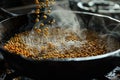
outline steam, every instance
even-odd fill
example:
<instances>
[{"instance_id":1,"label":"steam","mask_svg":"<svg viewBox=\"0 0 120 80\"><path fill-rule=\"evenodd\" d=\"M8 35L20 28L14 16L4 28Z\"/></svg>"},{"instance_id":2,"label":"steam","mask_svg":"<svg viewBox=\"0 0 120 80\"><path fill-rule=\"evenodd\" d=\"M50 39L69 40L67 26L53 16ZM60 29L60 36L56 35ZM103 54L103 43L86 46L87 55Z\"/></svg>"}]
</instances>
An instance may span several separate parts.
<instances>
[{"instance_id":1,"label":"steam","mask_svg":"<svg viewBox=\"0 0 120 80\"><path fill-rule=\"evenodd\" d=\"M27 49L31 48L36 49L37 49L39 53L42 51L42 46L47 47L49 46L49 43L52 43L52 46L54 46L56 50L61 52L61 53L65 50L71 49L69 48L72 46L78 47L83 46L81 45L86 43L85 39L84 41L80 41L74 40L76 41L69 40L71 41L66 41L66 37L71 35L69 34L72 33L67 30L63 28L59 28L56 33L56 29L57 28L53 27L48 26L50 27L49 30L49 35L46 37L45 37L42 35L37 34L34 30L28 33L30 34L26 36L26 35L21 36L23 42L27 45ZM31 54L34 54L32 51ZM44 50L45 52L48 50Z\"/></svg>"},{"instance_id":2,"label":"steam","mask_svg":"<svg viewBox=\"0 0 120 80\"><path fill-rule=\"evenodd\" d=\"M42 49L41 45L42 46L47 46L47 45L49 42L53 44L54 45L56 50L62 52L62 51L70 49L70 47L74 45L76 47L80 47L81 45L87 43L85 42L87 41L82 39L85 39L85 35L83 33L85 29L82 29L80 25L80 22L79 22L77 17L75 13L69 10L71 9L67 8L63 8L63 5L62 7L58 5L55 5L53 8L52 13L51 11L50 16L53 16L56 21L56 23L51 26L49 25L44 26L44 27L48 27L49 28L48 33L50 34L46 37L41 36L37 34L36 33L34 30L30 31L28 36L22 36L22 41L23 39L24 43L28 45L28 48L37 48L35 49L39 50L39 53ZM69 36L71 36L72 33L75 37L76 35L79 40L76 40L72 41L74 40L66 41L66 37ZM40 24L35 25L39 27ZM79 41L82 40L84 41Z\"/></svg>"},{"instance_id":3,"label":"steam","mask_svg":"<svg viewBox=\"0 0 120 80\"><path fill-rule=\"evenodd\" d=\"M53 8L52 13L51 11L50 16L53 16L56 21L56 24L54 24L51 26L48 25L44 27L48 27L50 28L49 31L48 31L51 36L47 37L48 38L44 37L40 36L41 35L35 35L37 34L33 31L29 33L29 36L25 37L27 36L22 37L22 38L24 42L25 43L29 46L28 48L30 47L35 48L40 51L42 50L41 46L47 46L45 45L49 42L51 42L54 46L55 44L56 50L61 51L69 49L73 44L75 47L79 47L83 44L87 43L86 39L86 35L83 33L88 29L83 28L82 29L83 25L81 26L82 23L78 20L78 18L74 12L72 11L70 11L69 5L67 0L66 0L61 3L60 1L60 3L55 5ZM115 29L109 30L107 26L109 25L106 25L103 18L96 17L92 17L90 21L89 20L89 24L88 27L92 29L93 30L94 30L99 33L99 37L103 38L107 38L107 49L108 51L112 51L120 48L120 42L115 40L120 40L120 32L119 34L120 30L120 29L118 30L119 27L116 28L118 29ZM79 36L79 41L75 41L69 40L71 41L66 41L66 39L65 38L71 34L68 33L75 33L75 36L76 34L78 38ZM60 29L56 32L57 31L53 29L55 28L59 28ZM39 23L38 26L39 28ZM114 31L117 30L119 31ZM118 38L119 38L119 39L115 39Z\"/></svg>"},{"instance_id":4,"label":"steam","mask_svg":"<svg viewBox=\"0 0 120 80\"><path fill-rule=\"evenodd\" d=\"M79 28L80 30L79 21L78 23L77 18L74 13L67 11L69 12L65 11L64 13L64 10L56 10L52 12L51 15L57 20L57 24L58 26L63 28L63 27L73 31L76 32Z\"/></svg>"},{"instance_id":5,"label":"steam","mask_svg":"<svg viewBox=\"0 0 120 80\"><path fill-rule=\"evenodd\" d=\"M81 39L85 39L87 37L82 33L87 30L84 28L83 30L82 26L83 28L82 21L81 22L79 17L79 21L77 16L70 8L69 0L64 0L60 1L57 1L55 5L54 4L53 9L50 15L51 16L53 16L55 18L57 25L54 24L53 26L55 27L55 26L63 28L69 32L73 32L77 34L75 35L78 35Z\"/></svg>"},{"instance_id":6,"label":"steam","mask_svg":"<svg viewBox=\"0 0 120 80\"><path fill-rule=\"evenodd\" d=\"M112 51L118 49L120 49L120 25L117 25L113 30L109 32L107 41L108 45L108 51Z\"/></svg>"},{"instance_id":7,"label":"steam","mask_svg":"<svg viewBox=\"0 0 120 80\"><path fill-rule=\"evenodd\" d=\"M104 20L108 20L104 17L105 18L99 17L94 16L90 19L88 27L98 33L99 37L107 39L106 40L107 44L107 48L108 52L114 51L118 49L120 49L120 25L119 21L118 21L115 19L110 18L106 17L109 19L108 22Z\"/></svg>"}]
</instances>

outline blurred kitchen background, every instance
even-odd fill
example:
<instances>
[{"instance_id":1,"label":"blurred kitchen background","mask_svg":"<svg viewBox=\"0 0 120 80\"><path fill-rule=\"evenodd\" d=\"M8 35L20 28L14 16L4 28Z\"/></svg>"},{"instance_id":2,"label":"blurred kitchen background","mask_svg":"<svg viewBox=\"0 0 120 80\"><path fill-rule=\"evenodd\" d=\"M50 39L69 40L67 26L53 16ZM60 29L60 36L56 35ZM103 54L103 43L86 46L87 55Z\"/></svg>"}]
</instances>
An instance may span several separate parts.
<instances>
[{"instance_id":1,"label":"blurred kitchen background","mask_svg":"<svg viewBox=\"0 0 120 80\"><path fill-rule=\"evenodd\" d=\"M103 14L113 17L117 19L120 19L120 0L56 0L56 4L54 5L58 5L64 7L64 9L68 9L70 8L71 10L80 11L91 12L96 13ZM32 12L32 9L33 11L35 6L34 4L34 0L10 0L12 1L8 0L1 0L0 4L0 8L1 7L7 10L8 11L19 14L22 14Z\"/></svg>"},{"instance_id":2,"label":"blurred kitchen background","mask_svg":"<svg viewBox=\"0 0 120 80\"><path fill-rule=\"evenodd\" d=\"M115 5L120 3L120 1L118 0L56 0L56 3L59 4L68 5L75 9L76 8L78 3L81 2L79 3L83 4L83 7L91 8L89 7L93 8L91 7L96 7L96 5L89 5L90 3L88 2L92 2L98 4L96 3L100 3L98 5L100 6L98 7L103 6L106 8L107 6L107 8L113 6L114 8ZM12 1L8 0L1 0L0 5L0 7L2 7L11 11L13 10L14 11L15 10L28 9L33 7L34 1L35 0L10 0ZM114 4L111 4L112 1ZM71 4L68 4L69 3ZM105 4L107 5L104 5Z\"/></svg>"},{"instance_id":3,"label":"blurred kitchen background","mask_svg":"<svg viewBox=\"0 0 120 80\"><path fill-rule=\"evenodd\" d=\"M100 14L107 15L119 20L120 20L120 0L56 0L56 4L55 5L63 7L65 9L71 10L78 11L90 12ZM8 11L12 13L19 14L23 14L30 13L35 10L34 0L0 0L0 7L3 8ZM5 70L5 67L3 66L7 65L3 62L2 63L2 59L1 61L2 57L0 57L0 80L4 80L4 77L7 75L1 70ZM13 79L16 80L32 80L32 79L20 77L19 79ZM98 79L92 79L95 80L100 80ZM120 80L120 79L116 79L116 80ZM9 73L9 70L8 71Z\"/></svg>"}]
</instances>

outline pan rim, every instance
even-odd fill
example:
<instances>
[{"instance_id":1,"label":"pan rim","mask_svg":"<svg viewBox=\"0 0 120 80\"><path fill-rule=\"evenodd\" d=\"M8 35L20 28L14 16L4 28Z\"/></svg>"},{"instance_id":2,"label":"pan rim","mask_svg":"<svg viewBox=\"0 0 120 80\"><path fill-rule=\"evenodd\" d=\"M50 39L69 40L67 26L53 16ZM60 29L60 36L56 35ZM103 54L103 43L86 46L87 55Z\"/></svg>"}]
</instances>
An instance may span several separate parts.
<instances>
[{"instance_id":1,"label":"pan rim","mask_svg":"<svg viewBox=\"0 0 120 80\"><path fill-rule=\"evenodd\" d=\"M26 58L20 55L22 57L26 60L33 61L55 61L59 62L66 61L68 62L73 61L84 61L97 60L105 58L114 57L120 57L118 56L117 55L119 52L120 54L120 49L118 49L118 50L110 52L103 54L95 56L82 57L74 58L57 58L47 59L43 59L37 60ZM116 54L116 55L115 55L115 54Z\"/></svg>"}]
</instances>

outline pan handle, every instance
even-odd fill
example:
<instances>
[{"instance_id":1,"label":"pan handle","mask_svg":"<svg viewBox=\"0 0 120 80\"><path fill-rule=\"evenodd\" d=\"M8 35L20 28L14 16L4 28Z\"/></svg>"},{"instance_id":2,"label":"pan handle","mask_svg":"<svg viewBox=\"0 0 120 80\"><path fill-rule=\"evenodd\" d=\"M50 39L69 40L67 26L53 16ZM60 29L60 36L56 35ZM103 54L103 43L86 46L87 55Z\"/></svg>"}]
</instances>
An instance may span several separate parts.
<instances>
[{"instance_id":1,"label":"pan handle","mask_svg":"<svg viewBox=\"0 0 120 80\"><path fill-rule=\"evenodd\" d=\"M16 16L18 16L18 14L15 14L8 11L2 8L0 8L0 21L1 21L8 18Z\"/></svg>"}]
</instances>

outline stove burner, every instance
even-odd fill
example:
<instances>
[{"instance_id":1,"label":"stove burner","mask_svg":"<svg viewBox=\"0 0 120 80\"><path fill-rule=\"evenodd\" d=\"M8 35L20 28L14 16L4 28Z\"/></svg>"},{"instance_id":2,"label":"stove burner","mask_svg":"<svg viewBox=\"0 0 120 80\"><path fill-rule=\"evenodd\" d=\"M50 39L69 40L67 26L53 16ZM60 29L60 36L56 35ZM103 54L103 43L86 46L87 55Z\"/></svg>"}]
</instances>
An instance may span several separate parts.
<instances>
[{"instance_id":1,"label":"stove burner","mask_svg":"<svg viewBox=\"0 0 120 80\"><path fill-rule=\"evenodd\" d=\"M117 66L114 70L113 68L113 71L112 71L105 76L110 80L120 80L120 67Z\"/></svg>"},{"instance_id":2,"label":"stove burner","mask_svg":"<svg viewBox=\"0 0 120 80\"><path fill-rule=\"evenodd\" d=\"M77 6L83 11L91 12L100 13L120 13L120 5L111 1L99 0L100 1L94 0L93 0L89 2L78 2Z\"/></svg>"}]
</instances>

